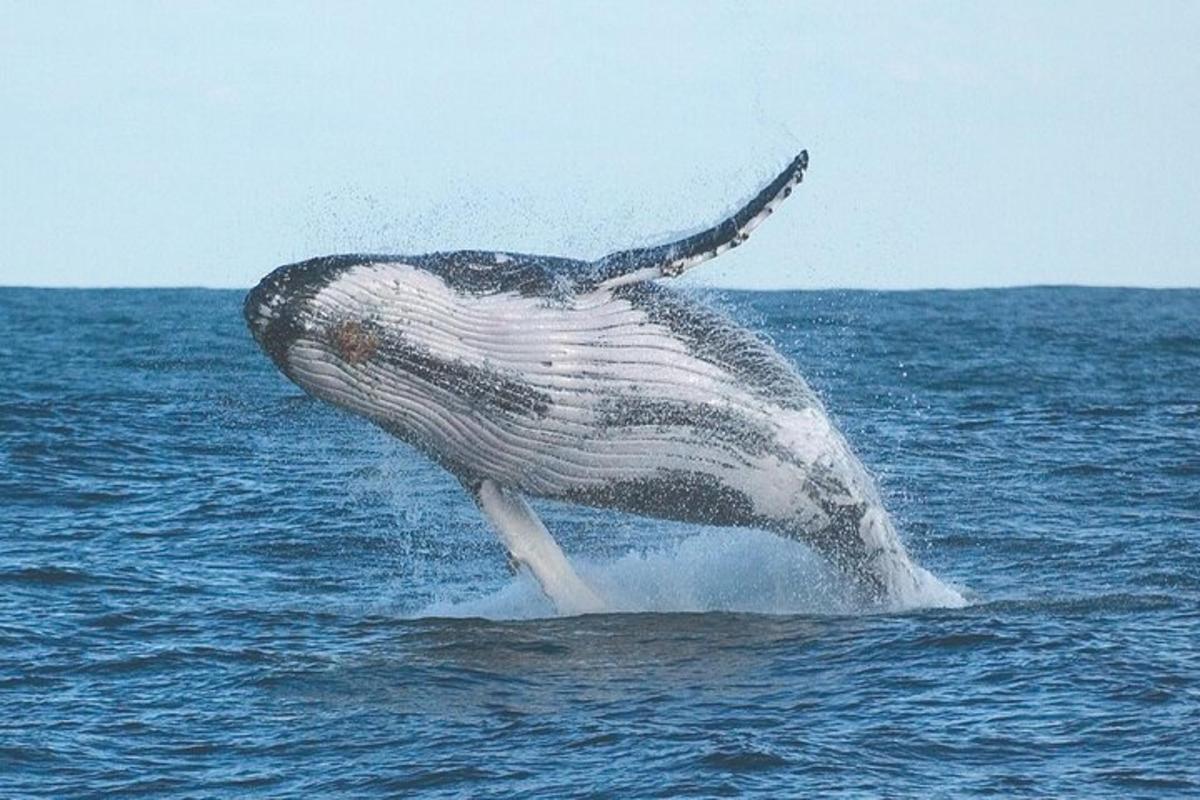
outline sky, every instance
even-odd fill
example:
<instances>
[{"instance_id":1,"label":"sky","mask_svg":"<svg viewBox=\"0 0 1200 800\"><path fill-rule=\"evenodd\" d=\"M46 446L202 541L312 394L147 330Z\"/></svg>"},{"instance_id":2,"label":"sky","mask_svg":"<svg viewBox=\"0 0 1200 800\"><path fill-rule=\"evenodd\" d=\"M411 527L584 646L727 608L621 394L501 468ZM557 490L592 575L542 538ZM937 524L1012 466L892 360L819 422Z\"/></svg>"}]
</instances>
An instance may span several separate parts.
<instances>
[{"instance_id":1,"label":"sky","mask_svg":"<svg viewBox=\"0 0 1200 800\"><path fill-rule=\"evenodd\" d=\"M1040 284L1198 286L1200 276L1200 3L844 3L584 2L534 3L0 2L0 285L246 287L277 265L333 252L416 253L457 249L497 249L590 258L717 222L805 147L811 155L806 181L745 246L691 273L690 283L741 288L946 288Z\"/></svg>"}]
</instances>

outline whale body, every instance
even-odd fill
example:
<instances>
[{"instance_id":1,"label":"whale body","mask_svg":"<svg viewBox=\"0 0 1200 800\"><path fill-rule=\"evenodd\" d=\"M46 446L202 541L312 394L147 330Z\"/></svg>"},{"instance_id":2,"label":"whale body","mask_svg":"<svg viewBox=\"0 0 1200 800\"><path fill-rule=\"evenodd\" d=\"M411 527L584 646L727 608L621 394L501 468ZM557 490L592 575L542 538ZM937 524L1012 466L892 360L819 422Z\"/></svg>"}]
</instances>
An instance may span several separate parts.
<instances>
[{"instance_id":1,"label":"whale body","mask_svg":"<svg viewBox=\"0 0 1200 800\"><path fill-rule=\"evenodd\" d=\"M740 244L802 180L809 159L804 152L732 217L706 231L667 245L623 251L592 261L504 252L460 251L419 255L335 255L279 267L246 296L244 314L255 339L283 373L309 394L370 420L424 453L458 478L499 534L515 564L528 569L563 613L603 611L605 600L582 580L524 498L533 496L694 523L761 528L804 542L848 576L866 600L886 606L905 605L937 580L910 560L886 512L871 476L831 421L818 397L791 364L762 339L719 313L660 283Z\"/></svg>"}]
</instances>

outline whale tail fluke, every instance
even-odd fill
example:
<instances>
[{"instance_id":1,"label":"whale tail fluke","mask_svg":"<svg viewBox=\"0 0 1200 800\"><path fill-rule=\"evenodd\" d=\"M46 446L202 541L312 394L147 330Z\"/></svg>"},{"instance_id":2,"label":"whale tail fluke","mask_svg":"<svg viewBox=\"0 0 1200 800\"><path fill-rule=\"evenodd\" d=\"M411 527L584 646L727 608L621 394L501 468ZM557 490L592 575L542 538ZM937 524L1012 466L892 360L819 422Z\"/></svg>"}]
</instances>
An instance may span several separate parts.
<instances>
[{"instance_id":1,"label":"whale tail fluke","mask_svg":"<svg viewBox=\"0 0 1200 800\"><path fill-rule=\"evenodd\" d=\"M769 216L802 180L808 164L808 151L801 151L786 168L735 213L717 225L701 232L668 244L620 251L608 255L596 262L600 286L612 288L626 284L666 277L674 277L741 244L758 225Z\"/></svg>"}]
</instances>

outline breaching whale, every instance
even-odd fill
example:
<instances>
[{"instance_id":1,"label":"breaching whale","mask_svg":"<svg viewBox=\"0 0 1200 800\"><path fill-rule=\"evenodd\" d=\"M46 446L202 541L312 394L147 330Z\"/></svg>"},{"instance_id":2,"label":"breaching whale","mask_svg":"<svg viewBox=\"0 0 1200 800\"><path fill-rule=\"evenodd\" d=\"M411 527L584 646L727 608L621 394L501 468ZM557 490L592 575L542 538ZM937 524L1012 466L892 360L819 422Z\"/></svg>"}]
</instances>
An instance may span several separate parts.
<instances>
[{"instance_id":1,"label":"breaching whale","mask_svg":"<svg viewBox=\"0 0 1200 800\"><path fill-rule=\"evenodd\" d=\"M606 603L576 572L525 498L533 496L687 522L766 529L808 544L844 573L870 602L887 607L905 605L939 582L910 560L881 502L875 484L800 373L766 342L721 314L660 283L741 244L801 181L809 161L804 151L739 211L708 230L666 245L620 251L592 261L504 252L460 251L417 255L333 255L277 268L247 294L243 312L254 338L282 372L309 394L370 420L424 453L458 478L499 535L513 562L528 569L562 613L601 611Z\"/></svg>"}]
</instances>

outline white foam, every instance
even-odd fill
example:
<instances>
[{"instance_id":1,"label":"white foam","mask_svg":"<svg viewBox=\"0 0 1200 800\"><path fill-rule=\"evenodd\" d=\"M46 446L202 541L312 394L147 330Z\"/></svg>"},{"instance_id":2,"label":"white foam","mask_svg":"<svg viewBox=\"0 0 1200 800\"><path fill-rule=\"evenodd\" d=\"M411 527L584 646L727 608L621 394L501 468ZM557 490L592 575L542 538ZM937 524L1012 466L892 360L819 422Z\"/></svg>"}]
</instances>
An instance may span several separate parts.
<instances>
[{"instance_id":1,"label":"white foam","mask_svg":"<svg viewBox=\"0 0 1200 800\"><path fill-rule=\"evenodd\" d=\"M694 613L720 611L788 615L841 615L881 611L878 607L866 607L857 601L847 581L804 546L768 533L749 530L710 529L660 549L627 554L605 563L575 556L572 560L582 577L602 596L612 613ZM496 591L466 601L433 603L416 614L421 617L480 617L490 619L527 619L557 616L554 608L529 575L519 574ZM960 593L918 566L918 588L887 611L935 607L961 607L967 604Z\"/></svg>"}]
</instances>

